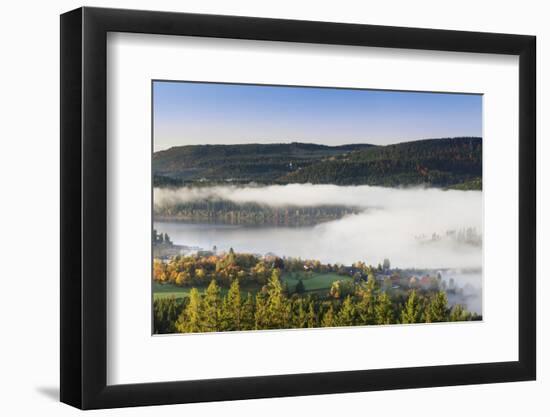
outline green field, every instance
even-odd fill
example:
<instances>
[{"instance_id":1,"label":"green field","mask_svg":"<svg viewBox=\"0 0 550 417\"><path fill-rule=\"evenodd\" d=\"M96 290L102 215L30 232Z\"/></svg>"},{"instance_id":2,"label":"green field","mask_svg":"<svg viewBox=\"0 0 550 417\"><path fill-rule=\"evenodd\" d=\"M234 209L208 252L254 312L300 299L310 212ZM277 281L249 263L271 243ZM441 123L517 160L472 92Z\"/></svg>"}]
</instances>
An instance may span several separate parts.
<instances>
[{"instance_id":1,"label":"green field","mask_svg":"<svg viewBox=\"0 0 550 417\"><path fill-rule=\"evenodd\" d=\"M306 292L315 292L328 291L334 281L340 280L345 281L351 280L351 277L339 275L335 273L295 272L283 273L282 282L288 286L289 291L293 292L299 280L302 279ZM191 288L187 287L181 287L171 284L161 284L153 281L153 293L154 299L166 298L170 297L181 298L188 296ZM248 286L241 288L241 295L245 298L248 292L254 294L259 290L259 286ZM204 292L205 288L198 287L200 293ZM223 287L221 291L224 296L227 290Z\"/></svg>"},{"instance_id":2,"label":"green field","mask_svg":"<svg viewBox=\"0 0 550 417\"><path fill-rule=\"evenodd\" d=\"M157 282L153 282L153 293L154 299L167 298L171 297L180 298L187 297L191 291L191 287L181 287L171 284L161 284ZM253 287L249 286L241 287L241 295L243 298L246 297L248 292L254 294L259 288L255 286ZM220 288L221 294L224 297L228 290L227 288ZM203 293L206 289L206 287L197 287L200 293Z\"/></svg>"},{"instance_id":3,"label":"green field","mask_svg":"<svg viewBox=\"0 0 550 417\"><path fill-rule=\"evenodd\" d=\"M178 298L182 298L188 296L191 289L190 288L180 287L170 284L160 284L156 282L153 282L153 291L154 299L167 298L173 297Z\"/></svg>"},{"instance_id":4,"label":"green field","mask_svg":"<svg viewBox=\"0 0 550 417\"><path fill-rule=\"evenodd\" d=\"M353 279L348 276L339 275L335 273L298 272L289 272L283 274L282 281L286 283L290 291L293 291L301 278L306 291L314 291L329 290L334 281L348 281Z\"/></svg>"}]
</instances>

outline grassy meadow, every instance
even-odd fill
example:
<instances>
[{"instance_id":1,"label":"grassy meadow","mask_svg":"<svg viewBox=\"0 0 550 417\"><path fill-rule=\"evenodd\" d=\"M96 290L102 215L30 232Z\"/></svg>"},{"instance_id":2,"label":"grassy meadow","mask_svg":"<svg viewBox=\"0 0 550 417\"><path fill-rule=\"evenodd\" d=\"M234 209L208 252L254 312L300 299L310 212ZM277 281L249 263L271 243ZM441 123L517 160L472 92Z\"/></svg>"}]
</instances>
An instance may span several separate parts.
<instances>
[{"instance_id":1,"label":"grassy meadow","mask_svg":"<svg viewBox=\"0 0 550 417\"><path fill-rule=\"evenodd\" d=\"M328 292L331 287L333 282L338 281L352 281L351 277L339 275L333 272L325 273L299 271L301 272L292 272L284 273L281 279L283 285L286 285L290 291L294 291L300 279L302 281L306 292L314 293L315 292ZM160 283L153 280L153 296L155 300L165 298L184 298L189 296L191 288L178 286L170 283ZM244 284L240 289L241 297L246 297L247 293L255 294L261 287L254 284ZM201 294L205 292L207 286L196 286ZM228 288L221 288L222 295L226 295Z\"/></svg>"}]
</instances>

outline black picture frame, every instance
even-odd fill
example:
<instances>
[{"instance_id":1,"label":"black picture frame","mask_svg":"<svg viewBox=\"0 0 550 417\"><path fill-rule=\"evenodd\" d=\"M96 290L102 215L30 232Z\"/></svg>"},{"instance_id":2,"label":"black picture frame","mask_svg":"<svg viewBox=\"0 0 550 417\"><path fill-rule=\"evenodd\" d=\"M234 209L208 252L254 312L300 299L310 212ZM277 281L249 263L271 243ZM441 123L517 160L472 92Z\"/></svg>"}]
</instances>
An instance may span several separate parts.
<instances>
[{"instance_id":1,"label":"black picture frame","mask_svg":"<svg viewBox=\"0 0 550 417\"><path fill-rule=\"evenodd\" d=\"M533 380L536 376L536 109L536 38L531 36L304 21L83 7L61 15L61 199L61 379L61 401L81 409L89 409L289 396ZM507 362L265 376L107 386L107 278L106 274L107 212L107 180L106 41L108 32L121 32L344 45L518 55L519 59L519 294L519 361Z\"/></svg>"}]
</instances>

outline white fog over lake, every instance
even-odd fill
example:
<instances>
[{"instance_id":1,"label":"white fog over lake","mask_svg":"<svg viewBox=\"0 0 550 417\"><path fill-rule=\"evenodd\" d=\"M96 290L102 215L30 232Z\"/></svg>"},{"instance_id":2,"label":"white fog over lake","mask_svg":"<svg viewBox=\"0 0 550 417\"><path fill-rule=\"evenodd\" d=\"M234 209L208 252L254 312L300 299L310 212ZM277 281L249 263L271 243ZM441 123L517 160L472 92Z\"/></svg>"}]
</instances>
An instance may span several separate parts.
<instances>
[{"instance_id":1,"label":"white fog over lake","mask_svg":"<svg viewBox=\"0 0 550 417\"><path fill-rule=\"evenodd\" d=\"M402 268L480 268L482 264L482 251L480 247L461 243L443 238L438 241L422 241L419 237L429 238L435 233L444 237L447 231L475 228L479 234L482 230L482 193L478 191L461 191L417 188L411 189L402 189L366 186L351 186L292 184L254 187L221 186L200 188L154 189L155 206L169 205L205 199L223 199L238 203L255 203L271 206L288 206L344 205L358 207L365 211L335 220L307 227L253 226L218 224L201 224L178 222L155 222L155 227L159 232L168 233L174 243L210 249L215 246L220 250L227 250L231 247L236 251L262 254L273 253L281 257L288 256L319 260L324 263L340 263L348 265L358 261L376 264L387 258L391 259L392 266Z\"/></svg>"}]
</instances>

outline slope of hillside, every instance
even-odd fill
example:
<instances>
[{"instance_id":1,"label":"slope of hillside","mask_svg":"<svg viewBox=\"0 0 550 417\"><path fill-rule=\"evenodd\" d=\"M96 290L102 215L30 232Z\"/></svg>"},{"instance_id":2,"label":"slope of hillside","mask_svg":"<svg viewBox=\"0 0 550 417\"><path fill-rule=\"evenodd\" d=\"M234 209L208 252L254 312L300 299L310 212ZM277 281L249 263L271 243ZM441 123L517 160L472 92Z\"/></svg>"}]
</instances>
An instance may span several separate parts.
<instances>
[{"instance_id":1,"label":"slope of hillside","mask_svg":"<svg viewBox=\"0 0 550 417\"><path fill-rule=\"evenodd\" d=\"M291 143L287 144L252 144L230 145L198 145L175 147L164 151L156 152L153 156L153 172L157 177L156 181L160 186L164 183L170 184L169 178L187 182L203 180L210 181L220 181L231 180L235 182L275 182L281 177L332 156L347 154L353 151L370 148L374 145L366 144L353 144L333 147L322 145L302 143Z\"/></svg>"},{"instance_id":2,"label":"slope of hillside","mask_svg":"<svg viewBox=\"0 0 550 417\"><path fill-rule=\"evenodd\" d=\"M383 146L356 144L331 147L322 145L299 143L282 144L208 145L183 146L155 153L153 157L154 186L173 186L188 183L217 183L230 181L236 183L258 182L271 184L304 183L324 184L401 186L426 185L438 187L464 189L482 189L482 139L473 137L430 139Z\"/></svg>"},{"instance_id":3,"label":"slope of hillside","mask_svg":"<svg viewBox=\"0 0 550 417\"><path fill-rule=\"evenodd\" d=\"M450 187L461 183L463 189L481 189L482 161L482 142L480 138L455 138L451 139L435 139L381 146L358 151L329 160L323 160L295 172L291 173L280 179L284 182L295 183L333 183L343 185L352 185L363 184L389 186L401 186L425 184L440 187Z\"/></svg>"}]
</instances>

